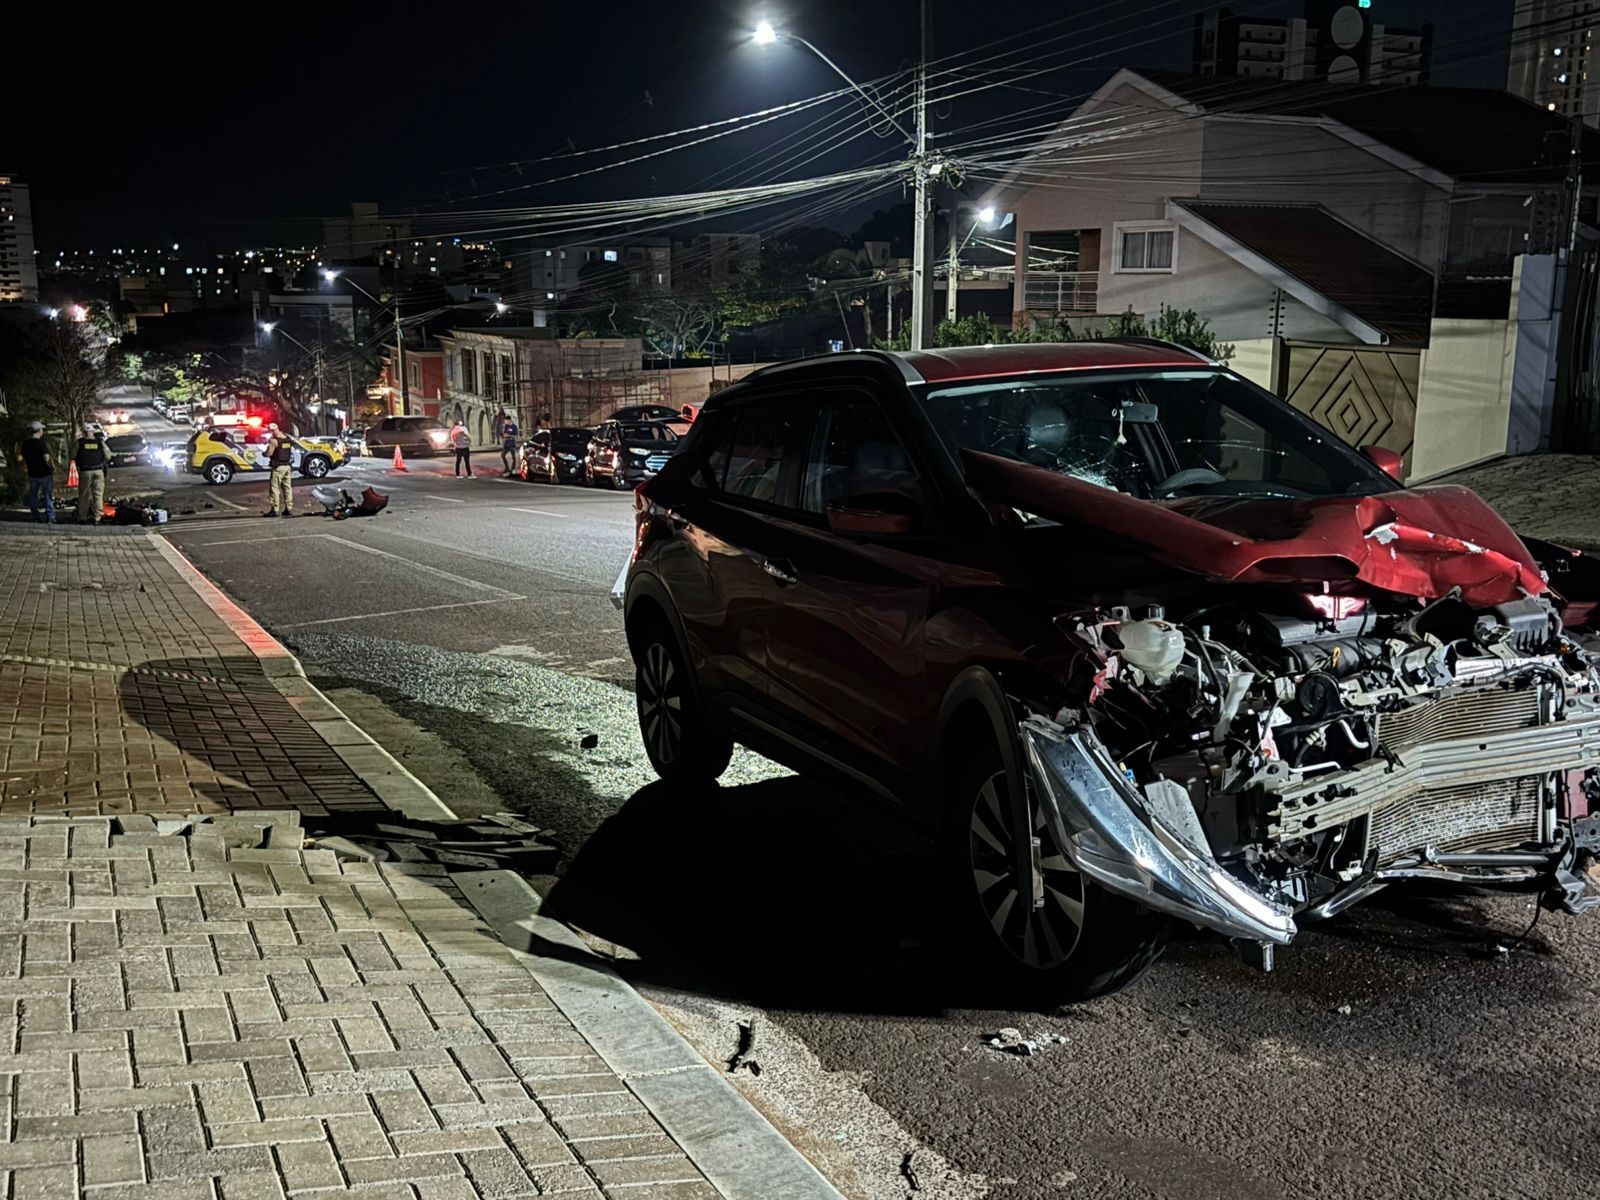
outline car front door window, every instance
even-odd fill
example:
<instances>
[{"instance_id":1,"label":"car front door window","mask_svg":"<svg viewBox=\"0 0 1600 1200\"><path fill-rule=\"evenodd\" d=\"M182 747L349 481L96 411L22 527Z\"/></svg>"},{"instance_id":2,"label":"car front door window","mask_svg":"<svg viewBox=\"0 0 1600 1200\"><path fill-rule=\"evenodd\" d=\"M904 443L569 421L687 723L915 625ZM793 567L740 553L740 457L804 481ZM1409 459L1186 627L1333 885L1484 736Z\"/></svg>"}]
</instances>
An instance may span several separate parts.
<instances>
[{"instance_id":1,"label":"car front door window","mask_svg":"<svg viewBox=\"0 0 1600 1200\"><path fill-rule=\"evenodd\" d=\"M801 506L808 512L824 516L828 504L845 498L881 492L901 492L916 498L920 491L911 460L878 404L865 393L844 393L819 405L812 427L801 494Z\"/></svg>"}]
</instances>

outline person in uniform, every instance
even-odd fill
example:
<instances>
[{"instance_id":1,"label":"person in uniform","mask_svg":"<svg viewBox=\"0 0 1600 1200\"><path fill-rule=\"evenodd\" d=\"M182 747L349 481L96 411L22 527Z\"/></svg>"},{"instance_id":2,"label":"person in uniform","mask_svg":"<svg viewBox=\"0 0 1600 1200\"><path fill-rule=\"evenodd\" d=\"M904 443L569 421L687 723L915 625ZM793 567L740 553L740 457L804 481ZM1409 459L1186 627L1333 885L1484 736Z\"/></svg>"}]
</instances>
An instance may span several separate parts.
<instances>
[{"instance_id":1,"label":"person in uniform","mask_svg":"<svg viewBox=\"0 0 1600 1200\"><path fill-rule=\"evenodd\" d=\"M72 460L79 472L79 488L75 520L80 524L101 524L104 516L106 489L110 457L104 436L96 422L85 422L82 435L75 444Z\"/></svg>"},{"instance_id":2,"label":"person in uniform","mask_svg":"<svg viewBox=\"0 0 1600 1200\"><path fill-rule=\"evenodd\" d=\"M275 516L291 517L295 515L293 511L292 478L293 446L291 440L281 432L277 423L269 424L270 437L267 448L269 467L269 509L261 515L268 517Z\"/></svg>"}]
</instances>

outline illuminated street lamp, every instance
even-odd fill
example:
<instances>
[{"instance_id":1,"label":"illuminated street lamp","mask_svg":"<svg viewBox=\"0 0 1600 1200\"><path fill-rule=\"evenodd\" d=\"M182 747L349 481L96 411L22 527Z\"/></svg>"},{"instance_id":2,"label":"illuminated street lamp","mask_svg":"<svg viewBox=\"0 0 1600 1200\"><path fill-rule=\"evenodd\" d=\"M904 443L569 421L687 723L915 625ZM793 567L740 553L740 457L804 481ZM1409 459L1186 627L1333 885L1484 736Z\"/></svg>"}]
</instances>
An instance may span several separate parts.
<instances>
[{"instance_id":1,"label":"illuminated street lamp","mask_svg":"<svg viewBox=\"0 0 1600 1200\"><path fill-rule=\"evenodd\" d=\"M401 303L397 289L393 299L394 317L394 332L396 348L396 365L400 379L401 397L401 415L409 415L409 381L407 376L405 350L401 316ZM323 279L330 284L341 278L350 286L380 306L382 301L351 279L342 276L340 271L325 268L322 272Z\"/></svg>"},{"instance_id":2,"label":"illuminated street lamp","mask_svg":"<svg viewBox=\"0 0 1600 1200\"><path fill-rule=\"evenodd\" d=\"M947 269L946 320L953 322L958 319L958 285L960 253L970 241L980 226L991 229L996 226L998 217L996 210L992 205L985 205L977 210L974 222L963 238L958 241L958 211L952 210L949 223L949 245Z\"/></svg>"},{"instance_id":3,"label":"illuminated street lamp","mask_svg":"<svg viewBox=\"0 0 1600 1200\"><path fill-rule=\"evenodd\" d=\"M915 133L908 131L885 107L816 46L804 38L790 32L777 30L770 21L760 21L750 35L752 43L759 46L771 45L782 39L805 47L838 75L875 110L906 138L911 147L915 188L910 349L923 349L930 339L930 309L932 296L930 263L929 180L942 172L943 160L929 161L927 150L927 110L928 12L930 0L921 0L921 51L918 62L915 101Z\"/></svg>"}]
</instances>

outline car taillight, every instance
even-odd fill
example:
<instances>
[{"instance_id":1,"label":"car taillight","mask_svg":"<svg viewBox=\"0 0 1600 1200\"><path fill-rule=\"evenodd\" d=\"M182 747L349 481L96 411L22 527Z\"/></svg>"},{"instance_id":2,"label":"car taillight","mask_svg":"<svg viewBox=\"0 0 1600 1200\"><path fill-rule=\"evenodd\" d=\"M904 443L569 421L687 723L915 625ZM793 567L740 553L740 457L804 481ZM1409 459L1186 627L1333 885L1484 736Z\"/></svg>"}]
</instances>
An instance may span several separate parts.
<instances>
[{"instance_id":1,"label":"car taillight","mask_svg":"<svg viewBox=\"0 0 1600 1200\"><path fill-rule=\"evenodd\" d=\"M1304 598L1312 610L1318 615L1332 621L1339 621L1361 613L1367 606L1367 600L1362 597L1322 594L1306 594Z\"/></svg>"},{"instance_id":2,"label":"car taillight","mask_svg":"<svg viewBox=\"0 0 1600 1200\"><path fill-rule=\"evenodd\" d=\"M652 503L645 494L645 485L641 484L634 489L635 519L636 523L635 538L630 562L637 562L643 553L650 528Z\"/></svg>"}]
</instances>

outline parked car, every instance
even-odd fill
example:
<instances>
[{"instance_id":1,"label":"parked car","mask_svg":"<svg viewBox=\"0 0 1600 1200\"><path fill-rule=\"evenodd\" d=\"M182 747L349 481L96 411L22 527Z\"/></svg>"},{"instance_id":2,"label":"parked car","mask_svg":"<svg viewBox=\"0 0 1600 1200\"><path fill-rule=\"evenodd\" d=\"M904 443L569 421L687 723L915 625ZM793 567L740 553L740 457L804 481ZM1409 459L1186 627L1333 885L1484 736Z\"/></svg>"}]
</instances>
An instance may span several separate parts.
<instances>
[{"instance_id":1,"label":"parked car","mask_svg":"<svg viewBox=\"0 0 1600 1200\"><path fill-rule=\"evenodd\" d=\"M120 467L148 463L150 450L149 445L143 435L136 433L126 433L109 436L106 440L107 448L111 456L111 465Z\"/></svg>"},{"instance_id":2,"label":"parked car","mask_svg":"<svg viewBox=\"0 0 1600 1200\"><path fill-rule=\"evenodd\" d=\"M165 416L169 402L165 396L157 395L152 401L152 408L160 415Z\"/></svg>"},{"instance_id":3,"label":"parked car","mask_svg":"<svg viewBox=\"0 0 1600 1200\"><path fill-rule=\"evenodd\" d=\"M116 409L108 411L105 419L108 426L125 425L129 423L129 416L127 410L123 409Z\"/></svg>"},{"instance_id":4,"label":"parked car","mask_svg":"<svg viewBox=\"0 0 1600 1200\"><path fill-rule=\"evenodd\" d=\"M353 427L348 427L339 435L348 457L358 457L367 454L366 433L364 429Z\"/></svg>"},{"instance_id":5,"label":"parked car","mask_svg":"<svg viewBox=\"0 0 1600 1200\"><path fill-rule=\"evenodd\" d=\"M164 414L169 421L176 424L188 424L190 420L191 407L184 403L176 403L168 406Z\"/></svg>"},{"instance_id":6,"label":"parked car","mask_svg":"<svg viewBox=\"0 0 1600 1200\"><path fill-rule=\"evenodd\" d=\"M1111 991L1138 976L1161 952L1168 915L1235 940L1262 967L1302 929L1391 884L1531 891L1572 913L1594 906L1596 886L1584 870L1600 848L1600 675L1591 663L1600 598L1600 560L1516 534L1476 495L1457 485L1402 486L1398 454L1373 447L1360 454L1279 399L1219 365L1174 345L1134 341L834 356L765 369L709 399L683 449L638 493L636 549L621 590L645 750L660 777L688 784L720 775L737 740L801 771L825 772L899 805L936 831L942 883L980 975L1044 1004Z\"/></svg>"},{"instance_id":7,"label":"parked car","mask_svg":"<svg viewBox=\"0 0 1600 1200\"><path fill-rule=\"evenodd\" d=\"M522 446L519 458L519 474L523 480L537 480L550 483L583 482L587 479L589 443L595 431L585 427L559 427L537 432Z\"/></svg>"},{"instance_id":8,"label":"parked car","mask_svg":"<svg viewBox=\"0 0 1600 1200\"><path fill-rule=\"evenodd\" d=\"M271 469L265 452L268 435L264 430L237 428L198 429L187 443L187 468L190 473L199 474L207 484L225 484L241 472L266 472ZM292 436L292 465L303 477L321 478L345 462L344 451L336 445L318 444Z\"/></svg>"},{"instance_id":9,"label":"parked car","mask_svg":"<svg viewBox=\"0 0 1600 1200\"><path fill-rule=\"evenodd\" d=\"M389 452L398 445L405 454L430 455L446 451L449 447L448 428L437 419L423 416L388 416L366 429L364 438L368 451L374 455Z\"/></svg>"},{"instance_id":10,"label":"parked car","mask_svg":"<svg viewBox=\"0 0 1600 1200\"><path fill-rule=\"evenodd\" d=\"M639 422L605 421L593 431L588 446L588 482L595 486L608 485L621 490L653 478L676 452L681 442L678 434L664 422L649 421Z\"/></svg>"}]
</instances>

